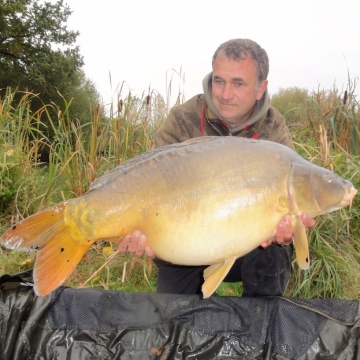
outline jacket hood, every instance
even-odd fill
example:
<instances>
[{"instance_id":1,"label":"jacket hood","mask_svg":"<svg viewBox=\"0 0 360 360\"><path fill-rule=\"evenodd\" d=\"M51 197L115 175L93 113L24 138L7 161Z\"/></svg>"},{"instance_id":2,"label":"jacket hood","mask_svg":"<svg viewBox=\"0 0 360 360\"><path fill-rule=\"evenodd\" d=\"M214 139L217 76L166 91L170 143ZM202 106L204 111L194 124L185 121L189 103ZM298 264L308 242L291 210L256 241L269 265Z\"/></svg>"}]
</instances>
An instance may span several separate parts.
<instances>
[{"instance_id":1,"label":"jacket hood","mask_svg":"<svg viewBox=\"0 0 360 360\"><path fill-rule=\"evenodd\" d=\"M261 99L256 101L256 103L253 112L249 118L245 123L233 128L229 127L229 132L232 133L239 131L261 119L267 112L270 107L270 99L268 93L267 89ZM222 118L215 106L213 102L211 97L212 77L212 72L208 73L203 80L203 89L204 93L205 101L209 109L213 115L219 119L223 119Z\"/></svg>"}]
</instances>

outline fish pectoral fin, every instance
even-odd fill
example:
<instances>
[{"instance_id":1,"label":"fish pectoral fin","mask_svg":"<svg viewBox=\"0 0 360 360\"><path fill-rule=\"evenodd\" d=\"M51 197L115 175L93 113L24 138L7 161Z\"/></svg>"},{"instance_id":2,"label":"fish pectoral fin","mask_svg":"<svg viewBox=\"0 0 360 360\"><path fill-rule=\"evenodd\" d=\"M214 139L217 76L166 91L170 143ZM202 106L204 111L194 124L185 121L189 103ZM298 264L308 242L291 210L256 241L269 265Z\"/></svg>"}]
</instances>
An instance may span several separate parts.
<instances>
[{"instance_id":1,"label":"fish pectoral fin","mask_svg":"<svg viewBox=\"0 0 360 360\"><path fill-rule=\"evenodd\" d=\"M302 221L300 216L296 216L293 221L294 245L296 256L297 261L299 266L302 270L307 270L310 264L309 255L308 241L305 227Z\"/></svg>"},{"instance_id":2,"label":"fish pectoral fin","mask_svg":"<svg viewBox=\"0 0 360 360\"><path fill-rule=\"evenodd\" d=\"M236 259L235 257L230 257L232 258L227 259L222 263L215 264L208 267L204 271L204 277L205 281L202 287L203 297L206 298L210 297L215 291L220 284L228 273L233 265Z\"/></svg>"}]
</instances>

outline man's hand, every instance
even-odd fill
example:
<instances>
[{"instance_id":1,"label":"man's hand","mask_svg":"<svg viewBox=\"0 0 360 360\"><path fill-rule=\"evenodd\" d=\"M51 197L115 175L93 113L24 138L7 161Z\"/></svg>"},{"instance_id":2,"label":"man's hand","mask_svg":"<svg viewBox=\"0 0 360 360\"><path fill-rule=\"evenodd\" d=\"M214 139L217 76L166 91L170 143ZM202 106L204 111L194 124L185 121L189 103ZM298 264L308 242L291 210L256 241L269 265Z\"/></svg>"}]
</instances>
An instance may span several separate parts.
<instances>
[{"instance_id":1,"label":"man's hand","mask_svg":"<svg viewBox=\"0 0 360 360\"><path fill-rule=\"evenodd\" d=\"M118 245L118 249L120 252L124 252L128 251L129 252L134 253L138 256L142 256L144 253L151 259L155 257L155 255L149 246L146 245L147 240L145 235L140 232L139 230L135 230L132 234L127 235L120 241Z\"/></svg>"},{"instance_id":2,"label":"man's hand","mask_svg":"<svg viewBox=\"0 0 360 360\"><path fill-rule=\"evenodd\" d=\"M292 238L293 234L291 221L291 217L287 214L279 223L277 227L277 231L274 238L262 243L261 245L264 249L274 242L283 245L288 245L292 243ZM314 219L308 217L307 213L302 213L301 218L304 225L307 229L315 226L316 222Z\"/></svg>"}]
</instances>

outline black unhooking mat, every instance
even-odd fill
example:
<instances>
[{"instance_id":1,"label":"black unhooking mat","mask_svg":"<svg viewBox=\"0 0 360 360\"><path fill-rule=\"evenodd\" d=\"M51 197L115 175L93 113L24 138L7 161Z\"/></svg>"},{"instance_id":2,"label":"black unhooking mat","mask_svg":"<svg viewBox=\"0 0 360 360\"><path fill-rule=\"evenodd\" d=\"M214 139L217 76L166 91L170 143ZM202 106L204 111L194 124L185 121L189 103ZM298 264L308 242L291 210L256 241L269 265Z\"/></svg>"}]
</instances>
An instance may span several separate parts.
<instances>
[{"instance_id":1,"label":"black unhooking mat","mask_svg":"<svg viewBox=\"0 0 360 360\"><path fill-rule=\"evenodd\" d=\"M313 300L282 298L243 298L214 296L204 300L196 296L144 293L137 293L84 289L60 288L47 297L35 297L31 284L31 274L10 275L0 277L0 359L87 359L129 359L133 360L158 359L191 359L195 360L224 359L307 359L351 359L360 360L360 330L359 301L333 300Z\"/></svg>"}]
</instances>

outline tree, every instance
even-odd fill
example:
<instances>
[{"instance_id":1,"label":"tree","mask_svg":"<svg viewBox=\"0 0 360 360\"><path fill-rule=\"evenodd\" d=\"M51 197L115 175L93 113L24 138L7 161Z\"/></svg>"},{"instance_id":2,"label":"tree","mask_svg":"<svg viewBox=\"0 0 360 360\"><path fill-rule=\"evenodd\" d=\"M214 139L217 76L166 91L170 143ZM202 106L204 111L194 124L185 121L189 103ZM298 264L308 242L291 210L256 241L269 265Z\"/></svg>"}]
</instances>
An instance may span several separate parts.
<instances>
[{"instance_id":1,"label":"tree","mask_svg":"<svg viewBox=\"0 0 360 360\"><path fill-rule=\"evenodd\" d=\"M46 2L41 4L36 0L0 0L0 87L13 86L39 93L50 98L55 91L54 86L61 90L65 88L72 74L83 66L83 60L80 55L78 46L74 46L78 32L66 30L66 23L71 12L69 8L63 4L63 0L60 0L54 4Z\"/></svg>"},{"instance_id":2,"label":"tree","mask_svg":"<svg viewBox=\"0 0 360 360\"><path fill-rule=\"evenodd\" d=\"M71 31L67 29L66 25L68 18L71 14L69 7L60 0L53 4L36 0L0 0L0 90L9 87L29 91L40 95L32 101L33 111L41 108L43 104L55 103L60 109L64 104L64 98L68 101L73 100L70 109L70 118L79 118L85 114L90 117L91 108L98 102L100 97L94 85L86 79L85 75L81 69L84 63L78 47L75 43L79 32ZM53 117L56 122L57 113L54 109ZM53 134L47 134L51 138Z\"/></svg>"}]
</instances>

